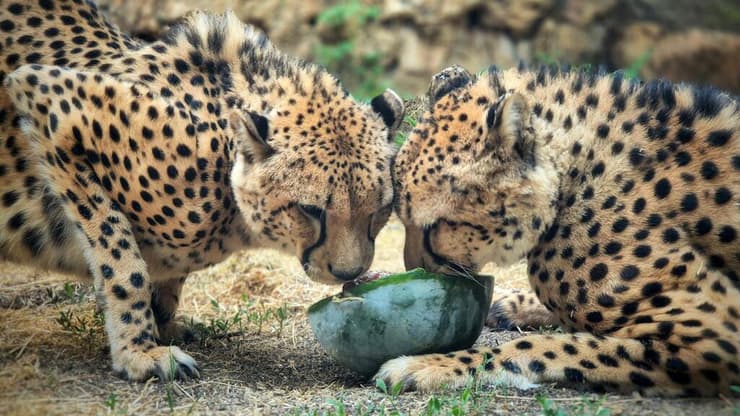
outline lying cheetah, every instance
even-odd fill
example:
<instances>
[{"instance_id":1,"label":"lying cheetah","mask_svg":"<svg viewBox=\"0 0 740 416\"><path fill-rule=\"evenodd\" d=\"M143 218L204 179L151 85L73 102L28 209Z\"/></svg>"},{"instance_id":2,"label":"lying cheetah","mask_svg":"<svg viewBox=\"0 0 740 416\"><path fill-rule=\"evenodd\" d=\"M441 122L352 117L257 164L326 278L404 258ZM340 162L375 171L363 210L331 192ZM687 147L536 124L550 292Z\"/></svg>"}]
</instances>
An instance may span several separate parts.
<instances>
[{"instance_id":1,"label":"lying cheetah","mask_svg":"<svg viewBox=\"0 0 740 416\"><path fill-rule=\"evenodd\" d=\"M492 320L500 325L556 322L572 334L530 335L496 347L394 359L383 365L377 377L423 390L461 385L472 372L484 382L526 388L542 382L558 382L658 395L728 395L732 384L740 384L740 278L740 115L737 101L713 89L655 81L640 85L618 73L611 75L566 71L492 70L476 79L458 66L438 73L430 88L430 107L398 154L395 167L397 210L406 228L405 265L461 273L479 270L487 261L507 266L526 256L533 295L520 294L494 303Z\"/></svg>"}]
</instances>

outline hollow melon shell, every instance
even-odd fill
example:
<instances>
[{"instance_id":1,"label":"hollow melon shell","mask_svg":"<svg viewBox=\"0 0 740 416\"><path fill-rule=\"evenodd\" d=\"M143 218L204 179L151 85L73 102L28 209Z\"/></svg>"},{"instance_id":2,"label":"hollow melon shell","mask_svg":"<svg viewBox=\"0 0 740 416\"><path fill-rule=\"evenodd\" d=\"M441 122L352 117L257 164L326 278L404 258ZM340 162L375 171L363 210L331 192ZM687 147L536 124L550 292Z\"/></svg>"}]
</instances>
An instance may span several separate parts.
<instances>
[{"instance_id":1,"label":"hollow melon shell","mask_svg":"<svg viewBox=\"0 0 740 416\"><path fill-rule=\"evenodd\" d=\"M479 336L489 309L494 282L492 276L478 276L474 278L456 277L425 272L422 268L389 276L350 289L343 294L326 298L309 307L308 315L311 328L322 347L339 363L364 375L371 375L376 372L382 363L397 356L451 351L470 347Z\"/></svg>"}]
</instances>

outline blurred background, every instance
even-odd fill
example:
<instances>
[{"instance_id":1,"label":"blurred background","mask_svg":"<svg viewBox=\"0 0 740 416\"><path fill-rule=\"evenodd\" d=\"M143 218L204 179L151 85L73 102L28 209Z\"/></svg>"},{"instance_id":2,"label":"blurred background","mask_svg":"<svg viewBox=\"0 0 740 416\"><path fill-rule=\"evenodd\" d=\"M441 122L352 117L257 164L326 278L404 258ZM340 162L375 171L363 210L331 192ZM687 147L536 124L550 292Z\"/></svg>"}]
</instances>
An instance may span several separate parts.
<instances>
[{"instance_id":1,"label":"blurred background","mask_svg":"<svg viewBox=\"0 0 740 416\"><path fill-rule=\"evenodd\" d=\"M644 79L662 77L677 81L712 84L736 94L740 93L740 0L439 0L196 0L98 0L101 6L123 29L146 39L153 39L191 9L231 10L243 20L262 28L277 46L286 52L321 64L338 75L357 98L368 98L390 86L405 96L417 95L425 91L431 74L456 62L474 72L493 64L503 68L516 66L520 60L530 64L568 63L574 65L605 65L610 70L623 69Z\"/></svg>"}]
</instances>

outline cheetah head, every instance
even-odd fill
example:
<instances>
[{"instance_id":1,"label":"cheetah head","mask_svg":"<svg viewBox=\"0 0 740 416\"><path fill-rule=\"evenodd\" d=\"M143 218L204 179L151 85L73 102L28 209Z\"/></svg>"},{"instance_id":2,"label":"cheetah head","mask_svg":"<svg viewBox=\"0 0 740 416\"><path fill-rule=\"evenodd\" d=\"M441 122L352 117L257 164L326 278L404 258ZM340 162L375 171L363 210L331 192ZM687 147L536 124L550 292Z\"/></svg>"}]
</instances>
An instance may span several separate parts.
<instances>
[{"instance_id":1,"label":"cheetah head","mask_svg":"<svg viewBox=\"0 0 740 416\"><path fill-rule=\"evenodd\" d=\"M554 174L540 167L535 134L531 124L530 104L524 96L504 87L498 74L493 70L476 79L463 68L456 66L445 69L433 77L429 92L429 107L398 153L394 168L394 186L396 190L396 209L406 229L405 260L407 268L424 267L429 270L464 273L476 271L491 260L505 266L519 260L531 246L532 228L546 219L534 220L533 215L540 206L549 204Z\"/></svg>"},{"instance_id":2,"label":"cheetah head","mask_svg":"<svg viewBox=\"0 0 740 416\"><path fill-rule=\"evenodd\" d=\"M392 211L393 192L391 174L391 163L396 151L392 138L403 116L403 101L390 90L373 99L370 104L359 103L341 89L334 79L326 74L314 80L313 92L303 92L289 84L285 85L286 97L267 110L246 107L232 115L230 122L237 138L237 157L232 172L232 184L237 202L247 226L262 244L295 253L310 279L326 283L351 280L365 272L369 267L374 255L374 239Z\"/></svg>"}]
</instances>

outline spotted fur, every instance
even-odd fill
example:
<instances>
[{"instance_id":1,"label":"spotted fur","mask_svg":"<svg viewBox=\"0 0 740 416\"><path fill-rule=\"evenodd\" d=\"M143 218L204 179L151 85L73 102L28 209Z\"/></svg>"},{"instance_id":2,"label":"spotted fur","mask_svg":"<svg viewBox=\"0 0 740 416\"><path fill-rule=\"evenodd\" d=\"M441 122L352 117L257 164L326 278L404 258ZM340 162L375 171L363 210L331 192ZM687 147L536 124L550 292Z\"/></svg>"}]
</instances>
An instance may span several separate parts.
<instances>
[{"instance_id":1,"label":"spotted fur","mask_svg":"<svg viewBox=\"0 0 740 416\"><path fill-rule=\"evenodd\" d=\"M705 395L730 394L730 386L740 384L740 278L740 118L737 101L716 90L654 81L641 85L618 74L522 70L492 71L475 79L460 68L451 68L436 76L429 91L449 91L432 97L431 105L399 153L395 170L398 212L407 229L406 265L458 272L476 271L489 261L508 266L526 256L532 295L521 294L500 298L493 306L493 324L505 327L524 326L533 321L555 322L573 334L530 335L496 347L396 359L385 364L377 375L390 384L398 382L424 390L461 385L472 372L486 382L522 387L552 382L657 395ZM544 307L553 315L549 320L542 317ZM539 303L527 301L535 295Z\"/></svg>"},{"instance_id":2,"label":"spotted fur","mask_svg":"<svg viewBox=\"0 0 740 416\"><path fill-rule=\"evenodd\" d=\"M135 381L155 375L165 378L198 376L195 361L177 347L159 346L178 333L172 322L185 276L246 247L273 247L297 254L311 279L329 282L351 279L367 269L373 254L373 239L389 215L392 198L390 163L395 149L390 139L403 113L402 101L390 90L373 100L371 105L356 102L331 75L320 68L279 52L260 31L242 23L232 14L193 13L152 44L135 41L107 22L91 3L79 0L35 0L31 1L0 1L0 30L4 39L0 54L0 78L4 79L0 108L0 257L46 268L94 278L104 310L114 370Z\"/></svg>"}]
</instances>

